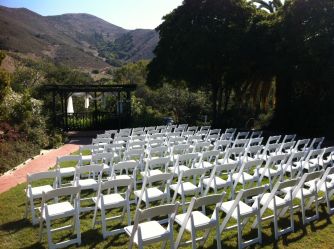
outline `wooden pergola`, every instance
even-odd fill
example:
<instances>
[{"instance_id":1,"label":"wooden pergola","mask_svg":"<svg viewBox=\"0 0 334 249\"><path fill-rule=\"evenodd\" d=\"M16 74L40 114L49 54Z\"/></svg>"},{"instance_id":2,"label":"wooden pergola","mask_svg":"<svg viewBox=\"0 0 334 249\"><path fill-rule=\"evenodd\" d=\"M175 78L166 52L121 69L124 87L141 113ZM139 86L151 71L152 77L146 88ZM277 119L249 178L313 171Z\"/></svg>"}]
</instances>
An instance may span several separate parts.
<instances>
[{"instance_id":1,"label":"wooden pergola","mask_svg":"<svg viewBox=\"0 0 334 249\"><path fill-rule=\"evenodd\" d=\"M45 85L44 88L46 92L52 92L52 110L54 123L58 126L66 130L112 129L120 128L124 126L130 126L129 122L131 121L131 92L135 90L137 86L136 84L130 84L124 85L118 84L116 85ZM93 97L93 111L90 107L91 111L79 112L71 114L67 113L67 99L75 93L80 93L91 94ZM113 111L101 111L98 106L97 96L102 94L104 96L106 93L113 96L115 99L116 106L114 106ZM59 107L59 103L57 98L60 98L60 109ZM58 102L58 108L56 107ZM120 105L123 108L119 108Z\"/></svg>"}]
</instances>

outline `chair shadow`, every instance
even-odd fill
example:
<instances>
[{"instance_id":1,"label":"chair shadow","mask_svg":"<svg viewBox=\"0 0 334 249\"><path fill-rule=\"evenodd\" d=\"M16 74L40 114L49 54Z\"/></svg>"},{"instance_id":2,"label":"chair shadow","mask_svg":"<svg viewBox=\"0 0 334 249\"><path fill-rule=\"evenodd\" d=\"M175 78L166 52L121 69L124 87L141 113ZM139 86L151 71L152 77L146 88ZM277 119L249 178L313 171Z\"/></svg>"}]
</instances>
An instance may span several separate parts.
<instances>
[{"instance_id":1,"label":"chair shadow","mask_svg":"<svg viewBox=\"0 0 334 249\"><path fill-rule=\"evenodd\" d=\"M2 230L8 232L12 232L14 233L19 231L25 228L30 227L32 226L31 222L27 219L23 218L22 219L14 221L11 221L0 225L0 230Z\"/></svg>"}]
</instances>

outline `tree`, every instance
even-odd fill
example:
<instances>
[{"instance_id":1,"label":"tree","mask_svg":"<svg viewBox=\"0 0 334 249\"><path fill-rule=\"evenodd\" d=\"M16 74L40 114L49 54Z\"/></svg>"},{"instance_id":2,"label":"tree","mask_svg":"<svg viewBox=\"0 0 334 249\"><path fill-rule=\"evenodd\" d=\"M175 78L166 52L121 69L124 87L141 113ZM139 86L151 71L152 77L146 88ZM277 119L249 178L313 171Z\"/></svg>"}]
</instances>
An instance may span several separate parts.
<instances>
[{"instance_id":1,"label":"tree","mask_svg":"<svg viewBox=\"0 0 334 249\"><path fill-rule=\"evenodd\" d=\"M203 1L185 0L182 5L177 8L171 13L164 17L164 21L157 29L160 36L160 40L154 52L156 56L149 65L148 83L152 86L156 86L161 85L164 80L176 80L176 82L184 80L193 88L204 86L211 91L212 97L212 111L213 123L215 124L222 105L223 90L227 96L231 90L231 84L234 84L233 79L237 75L235 68L240 68L240 63L243 59L242 47L245 40L251 19L254 12L254 8L242 0L223 0L219 1L211 0Z\"/></svg>"}]
</instances>

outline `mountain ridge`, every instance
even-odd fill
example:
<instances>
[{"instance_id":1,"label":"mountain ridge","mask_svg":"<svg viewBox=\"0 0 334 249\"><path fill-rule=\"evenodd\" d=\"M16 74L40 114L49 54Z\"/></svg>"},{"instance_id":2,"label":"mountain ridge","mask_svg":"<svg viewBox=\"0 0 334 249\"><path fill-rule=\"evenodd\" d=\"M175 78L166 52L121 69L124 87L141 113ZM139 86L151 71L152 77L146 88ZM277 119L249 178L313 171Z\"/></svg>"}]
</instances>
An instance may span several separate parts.
<instances>
[{"instance_id":1,"label":"mountain ridge","mask_svg":"<svg viewBox=\"0 0 334 249\"><path fill-rule=\"evenodd\" d=\"M84 13L70 13L52 16L43 16L28 9L24 8L10 8L0 5L0 28L2 31L0 34L0 49L28 54L30 53L38 57L49 58L57 63L79 68L102 68L110 66L118 66L124 63L153 58L153 51L159 39L156 30L142 29L128 30L113 24L93 15Z\"/></svg>"}]
</instances>

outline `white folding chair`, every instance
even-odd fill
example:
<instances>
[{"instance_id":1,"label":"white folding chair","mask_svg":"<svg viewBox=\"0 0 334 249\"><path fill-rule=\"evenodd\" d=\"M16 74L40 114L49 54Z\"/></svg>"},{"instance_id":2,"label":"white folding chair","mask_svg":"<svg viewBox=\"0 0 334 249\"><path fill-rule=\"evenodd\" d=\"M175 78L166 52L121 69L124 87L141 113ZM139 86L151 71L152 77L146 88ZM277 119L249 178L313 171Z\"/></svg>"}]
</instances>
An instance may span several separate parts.
<instances>
[{"instance_id":1,"label":"white folding chair","mask_svg":"<svg viewBox=\"0 0 334 249\"><path fill-rule=\"evenodd\" d=\"M257 159L247 162L243 162L238 172L232 174L232 178L234 182L233 188L231 190L231 197L234 198L234 194L238 184L242 184L244 190L245 188L246 190L246 184L252 184L248 187L252 187L255 182L257 184L255 185L260 185L260 181L259 180L260 176L259 169L260 169L262 164L263 164L263 160L261 159Z\"/></svg>"},{"instance_id":2,"label":"white folding chair","mask_svg":"<svg viewBox=\"0 0 334 249\"><path fill-rule=\"evenodd\" d=\"M62 178L65 177L73 177L75 171L75 167L80 164L81 164L81 156L79 155L69 155L65 156L57 157L56 165L56 169L59 171L58 186L59 187L64 186L64 184L62 182ZM65 163L67 167L62 167L64 166ZM66 164L70 164L72 166L69 166Z\"/></svg>"},{"instance_id":3,"label":"white folding chair","mask_svg":"<svg viewBox=\"0 0 334 249\"><path fill-rule=\"evenodd\" d=\"M164 157L154 158L146 161L145 170L141 172L140 173L143 178L146 175L150 176L158 174L166 173L170 162L170 157L168 156L166 157Z\"/></svg>"},{"instance_id":4,"label":"white folding chair","mask_svg":"<svg viewBox=\"0 0 334 249\"><path fill-rule=\"evenodd\" d=\"M253 244L258 243L262 244L261 222L260 205L260 201L262 196L266 189L265 185L260 187L258 187L245 190L240 190L238 194L234 200L223 202L221 206L221 209L226 215L220 227L220 233L226 230L229 230L237 227L238 233L238 247L239 249L247 247ZM247 223L249 218L256 215L257 220L258 234L256 238L247 241L243 241L242 234L243 229ZM237 225L226 226L231 218L235 219L237 221ZM254 201L252 206L247 205L248 201L242 201L250 198L251 196Z\"/></svg>"},{"instance_id":5,"label":"white folding chair","mask_svg":"<svg viewBox=\"0 0 334 249\"><path fill-rule=\"evenodd\" d=\"M263 132L261 131L253 131L250 136L250 139L259 138L261 137Z\"/></svg>"},{"instance_id":6,"label":"white folding chair","mask_svg":"<svg viewBox=\"0 0 334 249\"><path fill-rule=\"evenodd\" d=\"M270 190L272 190L272 188L275 182L278 178L282 180L283 180L283 165L286 161L287 155L274 155L276 156L271 156L268 158L264 167L259 168L260 177L259 180L259 184L263 183L262 182L264 177L268 178L269 182Z\"/></svg>"},{"instance_id":7,"label":"white folding chair","mask_svg":"<svg viewBox=\"0 0 334 249\"><path fill-rule=\"evenodd\" d=\"M103 166L103 172L107 172L108 177L109 176L111 175L112 167L112 166L114 162L114 154L111 152L101 152L103 153L93 154L92 156L90 164L102 164Z\"/></svg>"},{"instance_id":8,"label":"white folding chair","mask_svg":"<svg viewBox=\"0 0 334 249\"><path fill-rule=\"evenodd\" d=\"M103 168L103 164L90 164L92 165L80 166L76 167L74 178L72 182L73 187L74 186L79 186L81 192L89 190L97 192L100 181L101 181ZM85 205L84 207L80 207L80 211L82 212L86 212L94 210L94 207L92 206ZM92 203L92 197L88 196L90 197L85 197L80 199L80 202L84 202L88 204L88 201Z\"/></svg>"},{"instance_id":9,"label":"white folding chair","mask_svg":"<svg viewBox=\"0 0 334 249\"><path fill-rule=\"evenodd\" d=\"M263 147L260 145L254 145L252 146L247 146L245 150L244 155L242 158L242 161L245 162L251 161L253 160L260 159L261 152Z\"/></svg>"},{"instance_id":10,"label":"white folding chair","mask_svg":"<svg viewBox=\"0 0 334 249\"><path fill-rule=\"evenodd\" d=\"M310 150L305 158L302 162L302 169L308 171L306 172L311 172L315 171L320 170L321 164L320 166L321 157L324 151L324 149L312 149L314 150Z\"/></svg>"},{"instance_id":11,"label":"white folding chair","mask_svg":"<svg viewBox=\"0 0 334 249\"><path fill-rule=\"evenodd\" d=\"M221 189L226 190L229 186L232 190L233 186L233 180L232 175L236 170L238 166L238 163L228 163L230 164L215 165L211 172L210 177L208 178L204 178L203 181L203 185L205 186L205 190L204 195L207 195L210 189L213 189L215 194L217 194L217 191Z\"/></svg>"},{"instance_id":12,"label":"white folding chair","mask_svg":"<svg viewBox=\"0 0 334 249\"><path fill-rule=\"evenodd\" d=\"M294 231L294 219L293 214L294 216L293 202L292 195L293 187L298 184L300 179L294 179L281 182L277 182L274 187L270 193L265 193L262 197L260 203L262 205L261 212L261 220L263 221L271 219L275 220L274 221L274 228L275 240L278 240L279 236L289 233ZM290 209L290 226L280 230L278 224L279 214L279 210L286 207ZM281 189L285 188L289 188L289 192L284 195L281 194ZM274 213L271 215L264 216L268 208ZM253 223L252 227L255 228L257 224L257 219Z\"/></svg>"},{"instance_id":13,"label":"white folding chair","mask_svg":"<svg viewBox=\"0 0 334 249\"><path fill-rule=\"evenodd\" d=\"M130 240L128 248L131 249L134 243L141 249L146 245L158 242L163 240L162 248L166 248L166 241L169 240L170 242L169 248L174 249L173 226L175 218L178 208L178 203L173 204L167 204L149 208L143 210L139 208L135 214L134 225L125 227L124 229L126 233L130 238ZM163 216L166 215L170 216L167 227L163 227L158 220L151 220L153 218L159 216ZM140 222L144 220L149 220L145 222Z\"/></svg>"},{"instance_id":14,"label":"white folding chair","mask_svg":"<svg viewBox=\"0 0 334 249\"><path fill-rule=\"evenodd\" d=\"M303 225L304 225L319 218L319 214L318 205L319 204L317 184L320 180L321 177L325 171L317 171L309 173L305 173L301 178L297 186L293 187L292 199L296 199L296 198L300 200L300 206L296 205L294 208L300 207L302 212L302 221ZM313 202L315 202L315 215L306 217L306 211L309 210ZM281 218L284 215L288 208L283 208L280 214ZM290 188L285 188L281 190L286 193L290 192ZM309 185L305 183L310 182ZM308 198L308 203L307 201Z\"/></svg>"},{"instance_id":15,"label":"white folding chair","mask_svg":"<svg viewBox=\"0 0 334 249\"><path fill-rule=\"evenodd\" d=\"M323 142L325 138L323 137L317 137L319 138L314 138L307 149L310 150L320 149Z\"/></svg>"},{"instance_id":16,"label":"white folding chair","mask_svg":"<svg viewBox=\"0 0 334 249\"><path fill-rule=\"evenodd\" d=\"M178 180L177 183L173 184L170 185L170 190L171 188L174 192L174 193L172 201L174 204L176 201L177 196L180 195L181 197L181 203L184 213L186 210L185 206L189 203L186 202L186 197L189 196L201 196L203 193L203 180L205 176L205 174L207 170L204 168L194 168L185 171L181 171L178 176Z\"/></svg>"},{"instance_id":17,"label":"white folding chair","mask_svg":"<svg viewBox=\"0 0 334 249\"><path fill-rule=\"evenodd\" d=\"M45 222L49 248L53 249L56 248L62 248L68 246L72 244L76 244L80 245L81 243L80 221L79 217L80 213L80 203L79 199L80 191L80 187L71 187L67 187L51 190L47 192L43 192L42 197L41 216L40 221L39 238L41 242L44 228L44 222ZM53 242L52 234L58 231L69 229L74 229L76 238L56 243ZM60 227L52 228L52 221L59 219L69 218L67 217L73 217L73 221L74 225L67 225ZM64 199L58 197L70 196L73 200L73 204L66 200L52 204L49 204L49 201L55 199ZM73 199L72 196L76 196Z\"/></svg>"},{"instance_id":18,"label":"white folding chair","mask_svg":"<svg viewBox=\"0 0 334 249\"><path fill-rule=\"evenodd\" d=\"M41 199L42 197L42 193L50 191L56 188L57 188L58 180L59 176L59 172L57 170L55 171L50 171L27 174L27 184L25 192L26 192L26 201L25 208L26 206L25 213L25 218L28 218L29 209L30 207L30 211L32 218L32 224L34 225L38 224L38 217L36 217L36 212L39 208L40 207L35 207L35 200L37 199ZM53 184L51 185L47 184L34 186L34 182L41 180L47 180L45 179L52 180Z\"/></svg>"},{"instance_id":19,"label":"white folding chair","mask_svg":"<svg viewBox=\"0 0 334 249\"><path fill-rule=\"evenodd\" d=\"M200 157L198 162L193 165L197 168L203 168L210 169L214 167L217 163L218 158L219 154L219 151L217 150L214 150L210 151L205 151L201 153Z\"/></svg>"},{"instance_id":20,"label":"white folding chair","mask_svg":"<svg viewBox=\"0 0 334 249\"><path fill-rule=\"evenodd\" d=\"M194 131L192 132L196 133L198 129L198 126L189 126L187 129L187 131Z\"/></svg>"},{"instance_id":21,"label":"white folding chair","mask_svg":"<svg viewBox=\"0 0 334 249\"><path fill-rule=\"evenodd\" d=\"M317 181L317 188L318 192L323 192L325 196L325 200L327 205L327 210L330 215L334 213L334 208L331 207L330 200L334 193L334 181L333 177L334 171L334 167L328 167L323 174L323 175L320 180ZM305 186L306 185L311 188L313 187L314 183L314 181L308 181L310 182L305 182ZM319 198L322 199L324 198Z\"/></svg>"},{"instance_id":22,"label":"white folding chair","mask_svg":"<svg viewBox=\"0 0 334 249\"><path fill-rule=\"evenodd\" d=\"M332 147L328 147L324 149L322 155L321 155L319 163L322 168L325 169L328 167L332 167L334 162L334 146Z\"/></svg>"},{"instance_id":23,"label":"white folding chair","mask_svg":"<svg viewBox=\"0 0 334 249\"><path fill-rule=\"evenodd\" d=\"M235 140L242 139L247 139L249 135L249 132L238 132L236 136Z\"/></svg>"},{"instance_id":24,"label":"white folding chair","mask_svg":"<svg viewBox=\"0 0 334 249\"><path fill-rule=\"evenodd\" d=\"M182 155L188 152L189 152L190 145L188 144L177 144L179 145L175 145L170 148L170 155L172 163L174 160L175 162L175 160L178 155Z\"/></svg>"},{"instance_id":25,"label":"white folding chair","mask_svg":"<svg viewBox=\"0 0 334 249\"><path fill-rule=\"evenodd\" d=\"M186 213L180 214L175 216L175 222L180 225L180 230L177 237L175 244L175 248L183 246L192 245L192 249L196 249L196 242L200 242L200 245L202 248L209 235L211 229L215 229L216 235L217 248L221 249L221 235L219 231L219 210L223 198L225 193L222 194L218 194L200 197L198 198L193 197L190 203ZM211 206L215 204L215 207L211 217L206 216L205 213L195 210L200 207L207 206ZM182 238L185 231L189 232L191 235L191 240L186 241L182 241ZM202 237L196 238L196 232L202 230L206 231Z\"/></svg>"},{"instance_id":26,"label":"white folding chair","mask_svg":"<svg viewBox=\"0 0 334 249\"><path fill-rule=\"evenodd\" d=\"M247 146L247 147L254 146L262 146L263 138L264 137L259 137L257 138L250 138L248 143Z\"/></svg>"},{"instance_id":27,"label":"white folding chair","mask_svg":"<svg viewBox=\"0 0 334 249\"><path fill-rule=\"evenodd\" d=\"M282 142L280 147L276 153L274 154L279 155L290 154L293 149L296 142L295 141L292 141L288 142L284 142L284 143Z\"/></svg>"},{"instance_id":28,"label":"white folding chair","mask_svg":"<svg viewBox=\"0 0 334 249\"><path fill-rule=\"evenodd\" d=\"M161 173L163 174L158 174L150 176L146 175L144 178L141 190L137 190L133 192L136 198L137 205L137 209L138 209L142 201L146 204L146 208L148 208L151 202L160 201L162 205L165 201L168 203L170 202L170 185L173 178L173 174L171 173Z\"/></svg>"},{"instance_id":29,"label":"white folding chair","mask_svg":"<svg viewBox=\"0 0 334 249\"><path fill-rule=\"evenodd\" d=\"M278 155L278 152L281 146L282 145L278 143L274 143L272 144L267 144L264 148L262 152L259 156L261 159L266 160L271 156Z\"/></svg>"},{"instance_id":30,"label":"white folding chair","mask_svg":"<svg viewBox=\"0 0 334 249\"><path fill-rule=\"evenodd\" d=\"M193 153L202 153L209 150L211 143L206 141L200 141L202 142L198 142L190 146L190 149L191 147Z\"/></svg>"},{"instance_id":31,"label":"white folding chair","mask_svg":"<svg viewBox=\"0 0 334 249\"><path fill-rule=\"evenodd\" d=\"M233 143L232 148L241 147L246 148L247 145L249 141L249 139L236 139Z\"/></svg>"},{"instance_id":32,"label":"white folding chair","mask_svg":"<svg viewBox=\"0 0 334 249\"><path fill-rule=\"evenodd\" d=\"M130 149L132 150L125 151L123 157L123 161L130 161L137 162L140 168L144 168L144 162L145 150L143 149Z\"/></svg>"},{"instance_id":33,"label":"white folding chair","mask_svg":"<svg viewBox=\"0 0 334 249\"><path fill-rule=\"evenodd\" d=\"M245 148L241 147L237 147L233 148L229 148L227 149L223 158L217 160L217 162L218 164L233 163L242 161L242 158L244 154L245 150Z\"/></svg>"},{"instance_id":34,"label":"white folding chair","mask_svg":"<svg viewBox=\"0 0 334 249\"><path fill-rule=\"evenodd\" d=\"M302 162L305 157L306 153L307 152L301 151L297 152L294 152L289 155L288 154L287 161L282 165L283 169L283 175L286 175L287 171L290 175L291 180L292 179L302 174Z\"/></svg>"},{"instance_id":35,"label":"white folding chair","mask_svg":"<svg viewBox=\"0 0 334 249\"><path fill-rule=\"evenodd\" d=\"M307 147L310 141L310 139L301 139L303 140L298 140L291 152L305 152L307 151Z\"/></svg>"},{"instance_id":36,"label":"white folding chair","mask_svg":"<svg viewBox=\"0 0 334 249\"><path fill-rule=\"evenodd\" d=\"M137 186L137 181L138 183L137 176L137 172L139 164L138 162L134 161L123 161L113 165L112 169L111 178L109 179L125 179L130 180L130 178L133 182L134 190L136 190Z\"/></svg>"},{"instance_id":37,"label":"white folding chair","mask_svg":"<svg viewBox=\"0 0 334 249\"><path fill-rule=\"evenodd\" d=\"M279 135L275 136L270 136L267 141L266 143L266 147L268 144L275 144L279 143L281 136L282 135Z\"/></svg>"},{"instance_id":38,"label":"white folding chair","mask_svg":"<svg viewBox=\"0 0 334 249\"><path fill-rule=\"evenodd\" d=\"M92 145L80 145L79 148L80 155L82 156L81 158L81 162L84 163L90 162L91 160L92 154L94 154L99 153L104 151L105 150L98 145L94 145L90 144ZM87 154L88 153L90 154Z\"/></svg>"},{"instance_id":39,"label":"white folding chair","mask_svg":"<svg viewBox=\"0 0 334 249\"><path fill-rule=\"evenodd\" d=\"M116 235L125 231L123 228L114 229L110 231L107 231L107 221L114 220L118 220L123 221L126 212L127 216L127 223L129 227L131 224L130 203L129 199L132 189L134 183L132 179L111 179L107 181L100 183L97 197L92 198L95 204L93 223L93 230L98 222L102 225L102 231L104 240L108 236ZM123 208L121 215L114 216L110 217L106 217L107 210L117 209L118 208ZM97 222L97 212L100 211L101 215L101 221ZM103 193L107 190L106 194Z\"/></svg>"},{"instance_id":40,"label":"white folding chair","mask_svg":"<svg viewBox=\"0 0 334 249\"><path fill-rule=\"evenodd\" d=\"M288 134L290 135L285 135L283 138L282 143L292 142L295 141L296 135L297 134Z\"/></svg>"},{"instance_id":41,"label":"white folding chair","mask_svg":"<svg viewBox=\"0 0 334 249\"><path fill-rule=\"evenodd\" d=\"M179 175L181 171L185 171L195 167L196 166L194 166L197 161L198 157L198 154L196 153L187 153L185 154L177 155L173 162L173 166L168 168L170 172L171 172L175 175Z\"/></svg>"}]
</instances>

